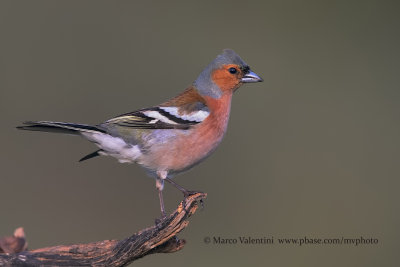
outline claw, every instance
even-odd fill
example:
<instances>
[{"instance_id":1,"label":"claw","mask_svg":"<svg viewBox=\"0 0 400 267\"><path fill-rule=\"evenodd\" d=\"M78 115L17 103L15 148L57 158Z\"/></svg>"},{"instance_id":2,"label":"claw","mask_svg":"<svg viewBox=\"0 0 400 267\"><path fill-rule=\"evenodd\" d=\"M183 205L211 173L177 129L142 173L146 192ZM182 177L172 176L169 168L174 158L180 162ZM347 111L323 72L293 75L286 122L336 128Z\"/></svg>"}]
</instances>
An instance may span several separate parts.
<instances>
[{"instance_id":1,"label":"claw","mask_svg":"<svg viewBox=\"0 0 400 267\"><path fill-rule=\"evenodd\" d=\"M156 227L161 226L161 224L167 217L164 213L161 218L155 218L155 225L158 226Z\"/></svg>"},{"instance_id":2,"label":"claw","mask_svg":"<svg viewBox=\"0 0 400 267\"><path fill-rule=\"evenodd\" d=\"M200 202L201 210L204 210L204 202L202 198L199 202Z\"/></svg>"},{"instance_id":3,"label":"claw","mask_svg":"<svg viewBox=\"0 0 400 267\"><path fill-rule=\"evenodd\" d=\"M186 191L183 191L184 197L186 198L190 196L198 193L203 193L199 191L184 190Z\"/></svg>"}]
</instances>

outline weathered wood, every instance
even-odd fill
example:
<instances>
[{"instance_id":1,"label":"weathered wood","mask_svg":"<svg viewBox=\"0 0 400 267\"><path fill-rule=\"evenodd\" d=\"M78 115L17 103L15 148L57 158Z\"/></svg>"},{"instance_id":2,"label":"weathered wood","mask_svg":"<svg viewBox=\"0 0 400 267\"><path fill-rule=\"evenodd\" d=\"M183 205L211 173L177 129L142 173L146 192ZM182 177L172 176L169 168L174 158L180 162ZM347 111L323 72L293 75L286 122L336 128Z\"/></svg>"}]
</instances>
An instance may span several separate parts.
<instances>
[{"instance_id":1,"label":"weathered wood","mask_svg":"<svg viewBox=\"0 0 400 267\"><path fill-rule=\"evenodd\" d=\"M187 219L197 210L198 202L206 198L206 193L195 193L188 196L182 201L174 212L153 226L142 230L127 238L122 240L108 240L85 244L63 245L26 251L15 253L0 254L0 266L41 266L45 265L60 266L124 266L141 257L155 253L168 253L175 252L183 248L186 242L183 240L178 239L176 235L188 225Z\"/></svg>"},{"instance_id":2,"label":"weathered wood","mask_svg":"<svg viewBox=\"0 0 400 267\"><path fill-rule=\"evenodd\" d=\"M18 227L14 232L13 236L9 236L1 238L0 239L0 253L18 253L26 250L27 248L27 243L25 237L24 229L22 227Z\"/></svg>"}]
</instances>

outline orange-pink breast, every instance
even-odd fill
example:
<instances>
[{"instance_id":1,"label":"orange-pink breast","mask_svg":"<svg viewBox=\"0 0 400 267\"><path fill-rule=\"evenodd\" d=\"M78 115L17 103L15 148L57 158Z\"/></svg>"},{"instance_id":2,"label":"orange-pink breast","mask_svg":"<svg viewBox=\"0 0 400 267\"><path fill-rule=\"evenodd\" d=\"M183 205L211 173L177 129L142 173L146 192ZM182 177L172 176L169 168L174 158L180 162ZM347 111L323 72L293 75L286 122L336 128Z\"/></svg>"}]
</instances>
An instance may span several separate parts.
<instances>
[{"instance_id":1,"label":"orange-pink breast","mask_svg":"<svg viewBox=\"0 0 400 267\"><path fill-rule=\"evenodd\" d=\"M140 163L149 168L155 170L163 170L175 173L189 169L198 163L212 153L221 141L226 131L229 117L232 93L226 93L218 100L211 98L206 98L207 104L210 110L210 115L204 121L188 130L158 130L160 131L168 131L160 134L166 134L165 142L155 142L148 153L142 158Z\"/></svg>"}]
</instances>

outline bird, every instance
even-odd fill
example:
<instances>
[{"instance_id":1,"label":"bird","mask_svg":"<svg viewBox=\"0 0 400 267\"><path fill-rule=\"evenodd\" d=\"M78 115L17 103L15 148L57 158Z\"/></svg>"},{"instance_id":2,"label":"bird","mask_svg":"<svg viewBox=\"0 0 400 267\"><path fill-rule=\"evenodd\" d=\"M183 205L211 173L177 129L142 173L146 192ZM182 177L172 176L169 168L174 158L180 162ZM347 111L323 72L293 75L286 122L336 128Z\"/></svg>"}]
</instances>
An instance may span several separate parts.
<instances>
[{"instance_id":1,"label":"bird","mask_svg":"<svg viewBox=\"0 0 400 267\"><path fill-rule=\"evenodd\" d=\"M237 89L245 83L263 82L262 78L250 69L249 65L245 63L237 53L230 49L224 49L216 58L203 69L195 81L180 94L158 105L147 108L144 108L117 116L97 125L93 125L48 121L27 121L16 128L24 130L63 133L78 135L83 137L97 145L98 150L83 157L80 161L86 160L99 156L110 156L115 158L121 163L136 163L143 167L149 176L155 178L159 199L162 218L166 217L163 196L164 181L171 184L187 196L194 192L184 188L171 179L175 176L190 169L204 160L215 150L222 140L226 132L230 113L232 96Z\"/></svg>"}]
</instances>

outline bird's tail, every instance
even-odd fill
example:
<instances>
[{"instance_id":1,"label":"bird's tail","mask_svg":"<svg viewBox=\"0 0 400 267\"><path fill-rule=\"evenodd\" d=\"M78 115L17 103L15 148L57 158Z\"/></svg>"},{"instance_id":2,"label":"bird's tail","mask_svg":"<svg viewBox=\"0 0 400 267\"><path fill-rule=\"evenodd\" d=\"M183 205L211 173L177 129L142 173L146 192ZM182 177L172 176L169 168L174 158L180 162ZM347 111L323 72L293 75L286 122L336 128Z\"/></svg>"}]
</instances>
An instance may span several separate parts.
<instances>
[{"instance_id":1,"label":"bird's tail","mask_svg":"<svg viewBox=\"0 0 400 267\"><path fill-rule=\"evenodd\" d=\"M61 122L41 121L28 121L23 123L24 125L17 127L17 129L24 130L37 131L50 132L70 134L79 134L83 132L99 132L104 133L105 131L95 126L86 125L82 124L68 123Z\"/></svg>"}]
</instances>

